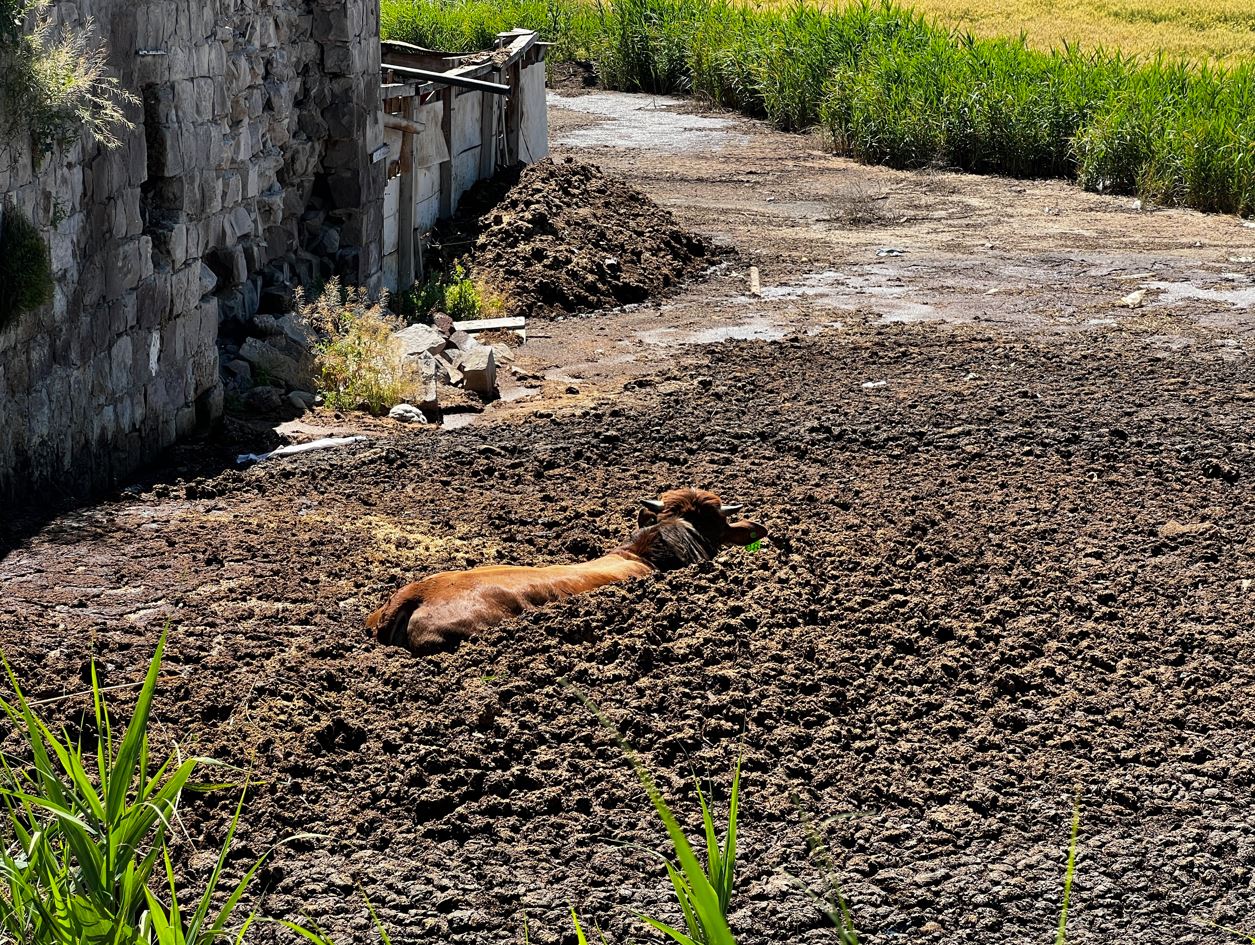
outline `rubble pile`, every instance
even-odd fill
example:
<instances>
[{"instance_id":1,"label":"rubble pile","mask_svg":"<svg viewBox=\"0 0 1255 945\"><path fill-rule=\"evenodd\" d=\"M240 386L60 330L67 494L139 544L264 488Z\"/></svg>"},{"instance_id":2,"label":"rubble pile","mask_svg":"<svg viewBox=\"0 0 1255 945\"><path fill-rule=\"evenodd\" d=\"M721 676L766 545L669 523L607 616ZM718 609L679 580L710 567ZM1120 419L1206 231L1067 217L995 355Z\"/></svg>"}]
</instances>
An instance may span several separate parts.
<instances>
[{"instance_id":1,"label":"rubble pile","mask_svg":"<svg viewBox=\"0 0 1255 945\"><path fill-rule=\"evenodd\" d=\"M412 373L412 395L403 403L393 405L388 416L403 424L438 420L444 412L478 411L499 396L499 374L513 372L514 350L525 338L524 319L512 317L455 323L449 316L436 312L432 324L414 324L393 333L404 367ZM246 412L260 414L302 414L322 401L311 390L314 386L313 339L308 328L295 314L278 317L257 315L252 322L259 334L249 336L238 344L224 344L221 355L221 374L226 390Z\"/></svg>"}]
</instances>

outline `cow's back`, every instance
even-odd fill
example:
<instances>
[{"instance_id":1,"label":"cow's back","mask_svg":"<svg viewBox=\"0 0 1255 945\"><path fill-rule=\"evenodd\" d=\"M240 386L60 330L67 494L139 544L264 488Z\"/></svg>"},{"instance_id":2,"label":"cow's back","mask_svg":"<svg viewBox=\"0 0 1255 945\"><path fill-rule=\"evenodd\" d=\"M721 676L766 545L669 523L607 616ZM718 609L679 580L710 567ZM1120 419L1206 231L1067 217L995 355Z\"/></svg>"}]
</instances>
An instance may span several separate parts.
<instances>
[{"instance_id":1,"label":"cow's back","mask_svg":"<svg viewBox=\"0 0 1255 945\"><path fill-rule=\"evenodd\" d=\"M398 642L406 641L415 650L436 648L465 638L534 608L604 585L651 573L652 568L640 561L612 554L583 564L540 567L516 566L487 566L464 571L439 573L402 588L381 612L378 621L380 638ZM406 620L404 638L399 633L399 620ZM390 615L382 615L393 606L393 600L399 604Z\"/></svg>"}]
</instances>

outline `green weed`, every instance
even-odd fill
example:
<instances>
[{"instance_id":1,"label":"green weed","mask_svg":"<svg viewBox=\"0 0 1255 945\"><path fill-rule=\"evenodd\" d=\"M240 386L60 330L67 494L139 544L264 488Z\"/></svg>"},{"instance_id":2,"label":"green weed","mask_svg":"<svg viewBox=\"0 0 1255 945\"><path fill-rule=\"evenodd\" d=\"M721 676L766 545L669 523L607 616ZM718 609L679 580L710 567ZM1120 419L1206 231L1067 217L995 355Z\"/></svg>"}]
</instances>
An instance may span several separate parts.
<instances>
[{"instance_id":1,"label":"green weed","mask_svg":"<svg viewBox=\"0 0 1255 945\"><path fill-rule=\"evenodd\" d=\"M1078 789L1074 806L1069 850L1065 874L1063 896L1060 916L1056 938L1056 945L1066 945L1066 927L1072 887L1075 871L1077 847L1080 825L1080 805L1081 795Z\"/></svg>"}]
</instances>

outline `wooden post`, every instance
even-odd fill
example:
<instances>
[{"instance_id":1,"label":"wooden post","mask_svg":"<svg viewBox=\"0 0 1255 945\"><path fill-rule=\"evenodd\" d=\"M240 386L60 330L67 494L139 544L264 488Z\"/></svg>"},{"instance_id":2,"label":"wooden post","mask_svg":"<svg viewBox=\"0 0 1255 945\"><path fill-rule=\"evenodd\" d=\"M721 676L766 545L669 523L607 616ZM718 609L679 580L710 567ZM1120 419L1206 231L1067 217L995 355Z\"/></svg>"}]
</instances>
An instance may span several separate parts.
<instances>
[{"instance_id":1,"label":"wooden post","mask_svg":"<svg viewBox=\"0 0 1255 945\"><path fill-rule=\"evenodd\" d=\"M522 99L521 90L521 62L515 62L510 68L510 74L508 83L511 87L506 113L506 143L507 163L512 166L520 161L520 142Z\"/></svg>"},{"instance_id":2,"label":"wooden post","mask_svg":"<svg viewBox=\"0 0 1255 945\"><path fill-rule=\"evenodd\" d=\"M398 291L407 292L416 282L415 265L415 229L417 162L417 150L414 131L408 130L403 132L400 159L401 174L399 188L398 211ZM418 96L414 95L404 99L405 119L416 123L418 116Z\"/></svg>"},{"instance_id":3,"label":"wooden post","mask_svg":"<svg viewBox=\"0 0 1255 945\"><path fill-rule=\"evenodd\" d=\"M439 217L444 218L451 217L454 209L453 190L454 185L453 174L455 156L452 137L453 119L452 115L454 96L453 87L445 85L441 90L440 95L442 106L442 132L448 156L447 160L441 163L439 171Z\"/></svg>"},{"instance_id":4,"label":"wooden post","mask_svg":"<svg viewBox=\"0 0 1255 945\"><path fill-rule=\"evenodd\" d=\"M498 96L487 92L481 92L481 138L479 175L480 179L490 178L495 172L496 166L496 100ZM500 82L499 72L493 72L493 81Z\"/></svg>"}]
</instances>

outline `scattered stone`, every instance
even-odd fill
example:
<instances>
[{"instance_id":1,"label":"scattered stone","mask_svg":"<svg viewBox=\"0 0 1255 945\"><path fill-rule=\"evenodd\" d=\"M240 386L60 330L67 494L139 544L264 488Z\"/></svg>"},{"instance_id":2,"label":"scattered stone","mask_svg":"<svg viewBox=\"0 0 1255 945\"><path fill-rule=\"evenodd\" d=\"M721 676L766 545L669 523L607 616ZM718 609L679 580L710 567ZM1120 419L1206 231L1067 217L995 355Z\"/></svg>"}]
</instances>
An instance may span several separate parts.
<instances>
[{"instance_id":1,"label":"scattered stone","mask_svg":"<svg viewBox=\"0 0 1255 945\"><path fill-rule=\"evenodd\" d=\"M578 395L580 392L580 388L574 385L570 385L565 388L565 393L569 395Z\"/></svg>"},{"instance_id":2,"label":"scattered stone","mask_svg":"<svg viewBox=\"0 0 1255 945\"><path fill-rule=\"evenodd\" d=\"M299 396L295 391L288 395L287 400L297 412L304 413L309 409L310 404L307 404L303 398Z\"/></svg>"},{"instance_id":3,"label":"scattered stone","mask_svg":"<svg viewBox=\"0 0 1255 945\"><path fill-rule=\"evenodd\" d=\"M415 356L421 354L436 355L445 349L447 342L446 336L432 326L421 324L415 324L407 327L395 333L393 337L401 343L406 357Z\"/></svg>"},{"instance_id":4,"label":"scattered stone","mask_svg":"<svg viewBox=\"0 0 1255 945\"><path fill-rule=\"evenodd\" d=\"M251 384L253 376L252 368L247 362L239 358L235 358L225 363L224 370L242 384Z\"/></svg>"},{"instance_id":5,"label":"scattered stone","mask_svg":"<svg viewBox=\"0 0 1255 945\"><path fill-rule=\"evenodd\" d=\"M460 366L463 376L465 388L480 395L486 399L490 399L496 395L497 387L495 354L491 348L481 346L464 352Z\"/></svg>"},{"instance_id":6,"label":"scattered stone","mask_svg":"<svg viewBox=\"0 0 1255 945\"><path fill-rule=\"evenodd\" d=\"M454 330L454 321L450 316L442 312L436 312L432 314L433 327L447 338Z\"/></svg>"},{"instance_id":7,"label":"scattered stone","mask_svg":"<svg viewBox=\"0 0 1255 945\"><path fill-rule=\"evenodd\" d=\"M494 353L497 363L504 365L512 365L516 360L514 353L509 345L502 343L496 343L489 346Z\"/></svg>"},{"instance_id":8,"label":"scattered stone","mask_svg":"<svg viewBox=\"0 0 1255 945\"><path fill-rule=\"evenodd\" d=\"M466 331L456 330L450 335L449 342L462 352L466 352L484 347L475 337Z\"/></svg>"},{"instance_id":9,"label":"scattered stone","mask_svg":"<svg viewBox=\"0 0 1255 945\"><path fill-rule=\"evenodd\" d=\"M255 375L264 375L271 379L281 381L289 387L301 389L309 386L309 373L293 358L281 352L269 343L257 338L248 338L240 350L240 357L253 365Z\"/></svg>"},{"instance_id":10,"label":"scattered stone","mask_svg":"<svg viewBox=\"0 0 1255 945\"><path fill-rule=\"evenodd\" d=\"M307 407L312 407L322 399L310 391L296 390L291 393L291 397L297 398Z\"/></svg>"},{"instance_id":11,"label":"scattered stone","mask_svg":"<svg viewBox=\"0 0 1255 945\"><path fill-rule=\"evenodd\" d=\"M1125 307L1132 309L1136 309L1142 307L1147 293L1147 289L1139 289L1125 296L1120 300L1120 304Z\"/></svg>"},{"instance_id":12,"label":"scattered stone","mask_svg":"<svg viewBox=\"0 0 1255 945\"><path fill-rule=\"evenodd\" d=\"M265 414L274 413L280 409L284 401L283 391L279 388L266 385L251 388L242 396L242 403L246 410L254 413Z\"/></svg>"},{"instance_id":13,"label":"scattered stone","mask_svg":"<svg viewBox=\"0 0 1255 945\"><path fill-rule=\"evenodd\" d=\"M294 344L307 351L311 349L315 340L309 326L295 315L290 313L274 320L277 333L281 334Z\"/></svg>"},{"instance_id":14,"label":"scattered stone","mask_svg":"<svg viewBox=\"0 0 1255 945\"><path fill-rule=\"evenodd\" d=\"M421 410L410 404L403 403L393 406L389 412L388 417L402 423L425 423L426 419Z\"/></svg>"}]
</instances>

